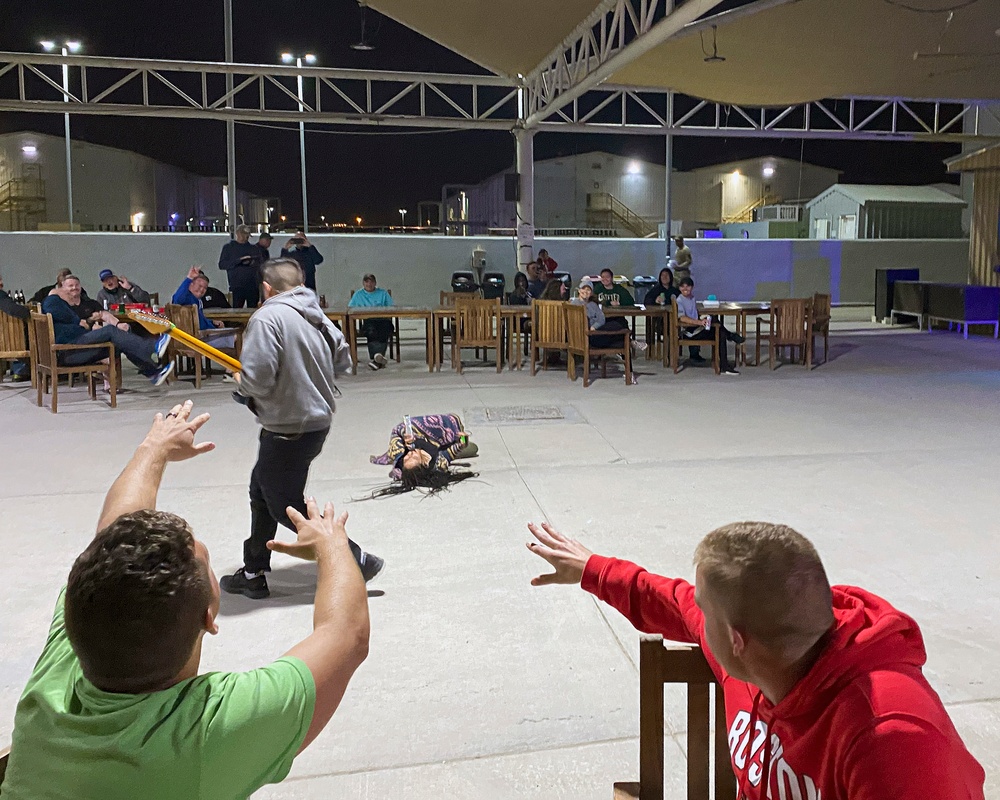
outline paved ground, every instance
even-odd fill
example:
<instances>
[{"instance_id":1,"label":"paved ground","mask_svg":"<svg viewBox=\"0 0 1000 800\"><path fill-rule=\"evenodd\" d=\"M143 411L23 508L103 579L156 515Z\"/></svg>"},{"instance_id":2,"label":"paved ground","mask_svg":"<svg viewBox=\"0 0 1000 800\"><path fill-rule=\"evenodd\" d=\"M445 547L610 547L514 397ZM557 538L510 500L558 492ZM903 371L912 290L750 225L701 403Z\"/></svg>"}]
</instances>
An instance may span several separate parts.
<instances>
[{"instance_id":1,"label":"paved ground","mask_svg":"<svg viewBox=\"0 0 1000 800\"><path fill-rule=\"evenodd\" d=\"M313 470L310 492L348 506L352 536L389 563L385 575L372 585L372 650L328 731L299 759L285 784L260 791L262 798L610 798L611 781L637 776L637 634L612 611L577 589L529 587L540 566L524 548L527 520L548 520L598 550L634 559L658 571L691 576L691 553L700 536L717 525L742 518L789 522L816 542L834 582L859 584L884 595L921 622L930 654L926 673L949 707L966 742L988 769L987 797L1000 792L1000 698L993 678L1000 659L996 547L996 454L1000 445L1000 342L895 331L878 333L847 323L832 338L832 362L808 374L800 367L745 369L739 377L716 377L707 369L690 369L676 376L643 365L639 385L627 389L617 375L585 389L558 370L536 376L477 367L430 376L419 364L421 345L406 346L404 365L341 380L344 395L329 444ZM75 556L90 537L103 494L148 426L152 413L188 396L214 415L206 431L218 444L216 453L168 471L160 506L186 516L209 546L219 575L236 567L249 520L245 486L255 452L255 425L217 377L198 392L184 382L162 392L133 381L117 412L86 399L85 391L64 394L57 417L35 407L28 390L0 385L0 413L5 445L0 491L5 548L0 642L0 742L8 739L17 697L41 647L53 602ZM558 407L565 419L536 423L472 425L481 477L438 499L410 496L351 503L385 481L385 469L368 464L402 414L457 411L472 419L487 406ZM310 630L312 568L276 556L270 603L224 597L220 635L206 643L205 669L247 668L276 657ZM678 792L683 761L683 713L669 711L667 759Z\"/></svg>"}]
</instances>

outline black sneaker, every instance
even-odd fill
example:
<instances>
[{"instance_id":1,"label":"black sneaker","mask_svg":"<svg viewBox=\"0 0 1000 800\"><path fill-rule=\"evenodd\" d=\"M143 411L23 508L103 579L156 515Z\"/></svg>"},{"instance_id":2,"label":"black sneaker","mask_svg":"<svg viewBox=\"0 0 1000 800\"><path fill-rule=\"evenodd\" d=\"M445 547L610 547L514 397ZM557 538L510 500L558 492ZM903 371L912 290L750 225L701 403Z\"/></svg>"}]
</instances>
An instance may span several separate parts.
<instances>
[{"instance_id":1,"label":"black sneaker","mask_svg":"<svg viewBox=\"0 0 1000 800\"><path fill-rule=\"evenodd\" d=\"M740 373L735 369L731 367L727 367L721 370L722 375L739 375Z\"/></svg>"},{"instance_id":2,"label":"black sneaker","mask_svg":"<svg viewBox=\"0 0 1000 800\"><path fill-rule=\"evenodd\" d=\"M366 583L371 581L380 574L384 566L384 559L369 553L365 553L363 557L363 563L360 567L363 577Z\"/></svg>"},{"instance_id":3,"label":"black sneaker","mask_svg":"<svg viewBox=\"0 0 1000 800\"><path fill-rule=\"evenodd\" d=\"M244 568L240 568L231 576L225 576L220 579L220 588L224 591L231 594L241 594L251 599L263 599L269 597L270 594L265 575L261 574L254 578L247 578Z\"/></svg>"},{"instance_id":4,"label":"black sneaker","mask_svg":"<svg viewBox=\"0 0 1000 800\"><path fill-rule=\"evenodd\" d=\"M702 364L707 363L707 360L703 357L699 355L695 356L691 355L688 360L696 364Z\"/></svg>"}]
</instances>

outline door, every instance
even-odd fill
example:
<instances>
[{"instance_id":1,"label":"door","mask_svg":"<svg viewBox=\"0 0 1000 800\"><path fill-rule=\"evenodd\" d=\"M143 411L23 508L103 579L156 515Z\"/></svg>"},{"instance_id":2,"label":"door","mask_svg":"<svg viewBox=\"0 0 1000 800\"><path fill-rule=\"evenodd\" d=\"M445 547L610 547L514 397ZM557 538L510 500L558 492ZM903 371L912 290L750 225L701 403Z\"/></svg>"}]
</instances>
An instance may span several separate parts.
<instances>
[{"instance_id":1,"label":"door","mask_svg":"<svg viewBox=\"0 0 1000 800\"><path fill-rule=\"evenodd\" d=\"M817 219L813 221L813 238L818 239L829 239L829 219Z\"/></svg>"},{"instance_id":2,"label":"door","mask_svg":"<svg viewBox=\"0 0 1000 800\"><path fill-rule=\"evenodd\" d=\"M839 233L838 238L842 240L849 239L857 239L857 214L851 214L849 215L841 215L839 219Z\"/></svg>"}]
</instances>

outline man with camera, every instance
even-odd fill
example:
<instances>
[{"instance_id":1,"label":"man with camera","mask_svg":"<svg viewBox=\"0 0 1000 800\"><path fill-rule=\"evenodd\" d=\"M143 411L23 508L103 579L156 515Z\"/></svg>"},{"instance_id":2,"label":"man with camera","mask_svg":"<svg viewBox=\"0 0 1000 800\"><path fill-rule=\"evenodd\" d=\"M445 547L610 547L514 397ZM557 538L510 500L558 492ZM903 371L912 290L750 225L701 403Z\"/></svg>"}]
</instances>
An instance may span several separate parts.
<instances>
[{"instance_id":1,"label":"man with camera","mask_svg":"<svg viewBox=\"0 0 1000 800\"><path fill-rule=\"evenodd\" d=\"M234 232L234 239L224 246L220 254L219 268L227 272L233 308L255 308L259 305L260 295L260 285L259 272L262 262L262 249L255 244L249 242L250 227L246 225L239 225Z\"/></svg>"},{"instance_id":2,"label":"man with camera","mask_svg":"<svg viewBox=\"0 0 1000 800\"><path fill-rule=\"evenodd\" d=\"M302 229L298 229L295 236L289 239L281 250L280 257L292 259L298 263L304 273L304 286L316 292L316 268L324 259L315 246L311 244Z\"/></svg>"}]
</instances>

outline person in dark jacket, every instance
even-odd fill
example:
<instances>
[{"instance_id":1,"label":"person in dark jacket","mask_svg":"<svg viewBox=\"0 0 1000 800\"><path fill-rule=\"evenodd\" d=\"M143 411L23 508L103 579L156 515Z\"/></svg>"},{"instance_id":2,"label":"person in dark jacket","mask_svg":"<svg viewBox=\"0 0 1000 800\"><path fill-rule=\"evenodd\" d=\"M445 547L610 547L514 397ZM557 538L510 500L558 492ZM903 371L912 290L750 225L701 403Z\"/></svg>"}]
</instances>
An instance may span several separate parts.
<instances>
[{"instance_id":1,"label":"person in dark jacket","mask_svg":"<svg viewBox=\"0 0 1000 800\"><path fill-rule=\"evenodd\" d=\"M41 304L45 299L53 290L61 285L64 278L72 274L72 270L67 268L62 268L57 274L56 282L54 284L43 286L31 297L29 302L35 304ZM88 302L91 300L85 290L81 290L81 299Z\"/></svg>"},{"instance_id":2,"label":"person in dark jacket","mask_svg":"<svg viewBox=\"0 0 1000 800\"><path fill-rule=\"evenodd\" d=\"M680 291L674 284L674 277L673 272L669 267L664 267L659 274L658 283L649 289L645 296L643 301L645 306L656 305L669 305L672 298L680 295Z\"/></svg>"},{"instance_id":3,"label":"person in dark jacket","mask_svg":"<svg viewBox=\"0 0 1000 800\"><path fill-rule=\"evenodd\" d=\"M272 238L271 234L266 231L259 233L257 244L256 245L263 250L261 263L264 263L270 259L269 247L271 246Z\"/></svg>"},{"instance_id":4,"label":"person in dark jacket","mask_svg":"<svg viewBox=\"0 0 1000 800\"><path fill-rule=\"evenodd\" d=\"M100 320L93 324L79 318L72 306L79 305L80 284L76 276L67 276L60 287L41 304L43 312L52 316L56 344L92 344L111 343L148 378L155 387L167 380L173 369L173 361L167 361L166 352L170 337L166 332L155 339L139 337L128 331L127 323L110 324ZM76 366L94 363L107 356L107 350L94 348L59 353L59 361L63 366Z\"/></svg>"},{"instance_id":5,"label":"person in dark jacket","mask_svg":"<svg viewBox=\"0 0 1000 800\"><path fill-rule=\"evenodd\" d=\"M310 243L303 230L298 229L295 236L289 239L281 251L281 257L294 259L303 270L304 278L304 286L316 292L316 267L324 261L323 257L318 251L316 247Z\"/></svg>"},{"instance_id":6,"label":"person in dark jacket","mask_svg":"<svg viewBox=\"0 0 1000 800\"><path fill-rule=\"evenodd\" d=\"M0 277L0 312L24 321L30 320L30 311L28 307L14 301L4 287L2 277ZM15 382L30 380L30 364L22 360L16 360L11 363L10 371ZM4 374L0 372L0 380Z\"/></svg>"},{"instance_id":7,"label":"person in dark jacket","mask_svg":"<svg viewBox=\"0 0 1000 800\"><path fill-rule=\"evenodd\" d=\"M206 286L205 292L201 299L203 308L229 309L231 306L227 298L226 294L219 289L210 286L210 281L208 275L199 267L199 276L204 279Z\"/></svg>"},{"instance_id":8,"label":"person in dark jacket","mask_svg":"<svg viewBox=\"0 0 1000 800\"><path fill-rule=\"evenodd\" d=\"M234 240L225 245L220 253L219 268L227 272L233 308L255 308L259 305L260 291L260 280L259 273L262 263L262 248L249 242L250 230L249 226L241 225L235 229Z\"/></svg>"}]
</instances>

